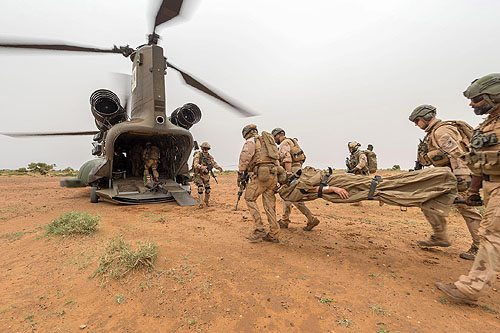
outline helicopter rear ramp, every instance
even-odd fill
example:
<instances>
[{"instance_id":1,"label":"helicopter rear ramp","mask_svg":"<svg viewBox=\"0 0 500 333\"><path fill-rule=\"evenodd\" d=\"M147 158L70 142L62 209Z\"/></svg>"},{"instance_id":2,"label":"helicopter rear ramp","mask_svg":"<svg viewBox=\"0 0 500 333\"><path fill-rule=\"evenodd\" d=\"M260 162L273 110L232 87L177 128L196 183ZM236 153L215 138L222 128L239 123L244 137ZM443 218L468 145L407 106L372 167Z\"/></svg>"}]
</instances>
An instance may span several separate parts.
<instances>
[{"instance_id":1,"label":"helicopter rear ramp","mask_svg":"<svg viewBox=\"0 0 500 333\"><path fill-rule=\"evenodd\" d=\"M181 206L193 206L197 205L196 200L189 195L190 185L182 186L173 180L162 181L149 188L145 187L142 181L123 181L115 181L112 188L99 189L95 192L99 198L105 201L121 204L137 204L158 203L175 201Z\"/></svg>"},{"instance_id":2,"label":"helicopter rear ramp","mask_svg":"<svg viewBox=\"0 0 500 333\"><path fill-rule=\"evenodd\" d=\"M166 182L166 184L162 186L170 193L177 203L181 206L195 206L198 204L194 198L183 188L177 183L172 180L170 180Z\"/></svg>"}]
</instances>

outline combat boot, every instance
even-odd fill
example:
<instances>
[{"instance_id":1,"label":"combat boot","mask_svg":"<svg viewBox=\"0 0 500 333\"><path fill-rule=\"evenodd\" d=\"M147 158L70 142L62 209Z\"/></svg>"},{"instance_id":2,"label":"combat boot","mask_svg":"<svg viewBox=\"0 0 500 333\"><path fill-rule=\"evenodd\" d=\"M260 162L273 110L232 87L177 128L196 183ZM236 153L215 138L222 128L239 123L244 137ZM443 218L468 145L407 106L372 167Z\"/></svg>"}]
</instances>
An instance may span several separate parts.
<instances>
[{"instance_id":1,"label":"combat boot","mask_svg":"<svg viewBox=\"0 0 500 333\"><path fill-rule=\"evenodd\" d=\"M436 282L435 284L437 288L450 297L457 301L462 302L468 304L476 304L477 301L475 299L471 298L460 291L455 285L456 284L444 284L440 282Z\"/></svg>"},{"instance_id":2,"label":"combat boot","mask_svg":"<svg viewBox=\"0 0 500 333\"><path fill-rule=\"evenodd\" d=\"M459 254L460 258L467 260L474 260L478 252L478 247L474 244L472 244L469 250L466 252Z\"/></svg>"},{"instance_id":3,"label":"combat boot","mask_svg":"<svg viewBox=\"0 0 500 333\"><path fill-rule=\"evenodd\" d=\"M279 239L272 237L269 233L265 235L262 239L262 240L267 242L278 243L280 242Z\"/></svg>"},{"instance_id":4,"label":"combat boot","mask_svg":"<svg viewBox=\"0 0 500 333\"><path fill-rule=\"evenodd\" d=\"M247 237L249 241L253 243L260 242L264 239L263 238L266 234L264 230L265 229L255 229L250 236Z\"/></svg>"},{"instance_id":5,"label":"combat boot","mask_svg":"<svg viewBox=\"0 0 500 333\"><path fill-rule=\"evenodd\" d=\"M281 229L285 229L288 228L290 222L289 220L285 220L281 219L277 221L279 222L278 223Z\"/></svg>"},{"instance_id":6,"label":"combat boot","mask_svg":"<svg viewBox=\"0 0 500 333\"><path fill-rule=\"evenodd\" d=\"M440 239L432 235L429 240L425 241L418 241L418 245L420 246L427 247L435 247L433 246L442 247L447 247L451 246L451 244L448 240Z\"/></svg>"},{"instance_id":7,"label":"combat boot","mask_svg":"<svg viewBox=\"0 0 500 333\"><path fill-rule=\"evenodd\" d=\"M320 223L319 219L315 217L314 217L310 223L309 221L305 227L303 227L304 232L305 231L310 231Z\"/></svg>"}]
</instances>

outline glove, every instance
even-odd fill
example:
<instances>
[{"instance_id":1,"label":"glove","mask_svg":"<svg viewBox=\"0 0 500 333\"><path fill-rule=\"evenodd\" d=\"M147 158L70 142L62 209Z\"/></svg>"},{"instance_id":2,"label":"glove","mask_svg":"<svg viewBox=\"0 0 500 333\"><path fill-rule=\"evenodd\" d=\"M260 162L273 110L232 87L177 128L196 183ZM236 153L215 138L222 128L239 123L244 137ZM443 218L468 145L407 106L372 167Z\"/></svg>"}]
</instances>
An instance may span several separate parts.
<instances>
[{"instance_id":1,"label":"glove","mask_svg":"<svg viewBox=\"0 0 500 333\"><path fill-rule=\"evenodd\" d=\"M483 204L481 197L479 193L469 192L467 192L466 203L470 206L482 206Z\"/></svg>"},{"instance_id":2,"label":"glove","mask_svg":"<svg viewBox=\"0 0 500 333\"><path fill-rule=\"evenodd\" d=\"M223 172L223 169L220 167L216 169L220 172Z\"/></svg>"}]
</instances>

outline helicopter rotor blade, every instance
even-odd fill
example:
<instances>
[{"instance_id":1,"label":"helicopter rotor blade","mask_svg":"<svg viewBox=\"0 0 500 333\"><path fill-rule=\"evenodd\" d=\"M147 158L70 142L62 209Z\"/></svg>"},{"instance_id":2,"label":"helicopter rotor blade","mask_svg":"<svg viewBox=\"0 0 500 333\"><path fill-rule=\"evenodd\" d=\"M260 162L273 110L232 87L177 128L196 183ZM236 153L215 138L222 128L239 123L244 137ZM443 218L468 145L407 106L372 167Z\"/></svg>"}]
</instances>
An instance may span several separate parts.
<instances>
[{"instance_id":1,"label":"helicopter rotor blade","mask_svg":"<svg viewBox=\"0 0 500 333\"><path fill-rule=\"evenodd\" d=\"M163 0L156 14L154 26L153 28L153 32L155 31L157 26L170 20L174 18L179 15L183 2L183 0Z\"/></svg>"},{"instance_id":2,"label":"helicopter rotor blade","mask_svg":"<svg viewBox=\"0 0 500 333\"><path fill-rule=\"evenodd\" d=\"M16 42L16 43L11 42L7 43L3 42L0 42L0 47L11 48L46 50L64 51L79 52L106 53L116 53L124 55L127 58L134 50L128 46L123 46L119 47L115 46L111 49L106 49L74 45L62 43L63 44L55 44L51 42L31 43Z\"/></svg>"},{"instance_id":3,"label":"helicopter rotor blade","mask_svg":"<svg viewBox=\"0 0 500 333\"><path fill-rule=\"evenodd\" d=\"M204 84L199 81L189 74L168 62L167 61L167 66L179 72L184 79L185 83L203 92L221 101L230 106L244 117L249 117L256 116L257 114L244 109L233 102L228 100L226 97L222 97L220 93L216 93L212 88L209 88Z\"/></svg>"},{"instance_id":4,"label":"helicopter rotor blade","mask_svg":"<svg viewBox=\"0 0 500 333\"><path fill-rule=\"evenodd\" d=\"M0 135L3 135L16 138L21 137L29 137L50 136L69 136L90 135L94 135L100 132L98 131L83 131L79 132L58 132L36 133L0 133Z\"/></svg>"}]
</instances>

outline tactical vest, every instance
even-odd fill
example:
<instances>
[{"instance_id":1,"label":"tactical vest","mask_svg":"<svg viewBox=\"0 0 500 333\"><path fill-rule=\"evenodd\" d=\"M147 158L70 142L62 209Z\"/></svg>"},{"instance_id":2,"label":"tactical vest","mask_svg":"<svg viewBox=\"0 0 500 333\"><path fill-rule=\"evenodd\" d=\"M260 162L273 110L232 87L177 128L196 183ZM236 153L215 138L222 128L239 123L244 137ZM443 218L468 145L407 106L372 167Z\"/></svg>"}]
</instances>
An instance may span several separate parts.
<instances>
[{"instance_id":1,"label":"tactical vest","mask_svg":"<svg viewBox=\"0 0 500 333\"><path fill-rule=\"evenodd\" d=\"M359 150L357 150L357 151L351 154L349 160L348 164L349 166L349 170L353 170L359 163L360 159L360 156L363 152ZM357 173L360 173L368 175L369 173L368 164L368 160L366 165L360 171L356 170Z\"/></svg>"},{"instance_id":2,"label":"tactical vest","mask_svg":"<svg viewBox=\"0 0 500 333\"><path fill-rule=\"evenodd\" d=\"M500 135L500 115L489 117L474 130L474 134L469 147L469 151L460 157L475 174L481 174L495 176L500 176L500 145L499 141Z\"/></svg>"},{"instance_id":3,"label":"tactical vest","mask_svg":"<svg viewBox=\"0 0 500 333\"><path fill-rule=\"evenodd\" d=\"M193 170L195 170L195 173L204 173L204 172L199 169L195 168L195 165L198 164L202 165L208 168L209 169L213 168L213 159L211 155L209 153L205 154L202 152L197 152L194 157L193 160ZM209 171L205 172L205 173L209 173L207 172Z\"/></svg>"},{"instance_id":4,"label":"tactical vest","mask_svg":"<svg viewBox=\"0 0 500 333\"><path fill-rule=\"evenodd\" d=\"M469 144L469 142L473 131L471 126L462 121L455 121L451 120L449 121L438 121L433 125L431 129L420 143L418 147L417 158L422 166L428 166L432 165L437 167L450 166L449 154L441 148L439 146L435 137L435 133L437 129L445 125L449 125L455 127L458 131L461 137L459 144L464 151Z\"/></svg>"},{"instance_id":5,"label":"tactical vest","mask_svg":"<svg viewBox=\"0 0 500 333\"><path fill-rule=\"evenodd\" d=\"M269 144L266 144L262 136L254 137L255 147L255 152L248 165L248 170L253 170L257 166L263 164L273 164L278 165L278 159L273 152L269 153ZM277 147L276 149L276 155L277 153Z\"/></svg>"},{"instance_id":6,"label":"tactical vest","mask_svg":"<svg viewBox=\"0 0 500 333\"><path fill-rule=\"evenodd\" d=\"M155 146L151 146L151 147L147 149L145 156L145 160L159 160L160 158L160 152L159 148Z\"/></svg>"},{"instance_id":7,"label":"tactical vest","mask_svg":"<svg viewBox=\"0 0 500 333\"><path fill-rule=\"evenodd\" d=\"M290 152L292 160L292 163L298 163L302 164L304 163L306 159L306 155L305 154L299 145L297 141L297 140L291 138L287 138L284 140L290 140L291 144L291 148Z\"/></svg>"}]
</instances>

